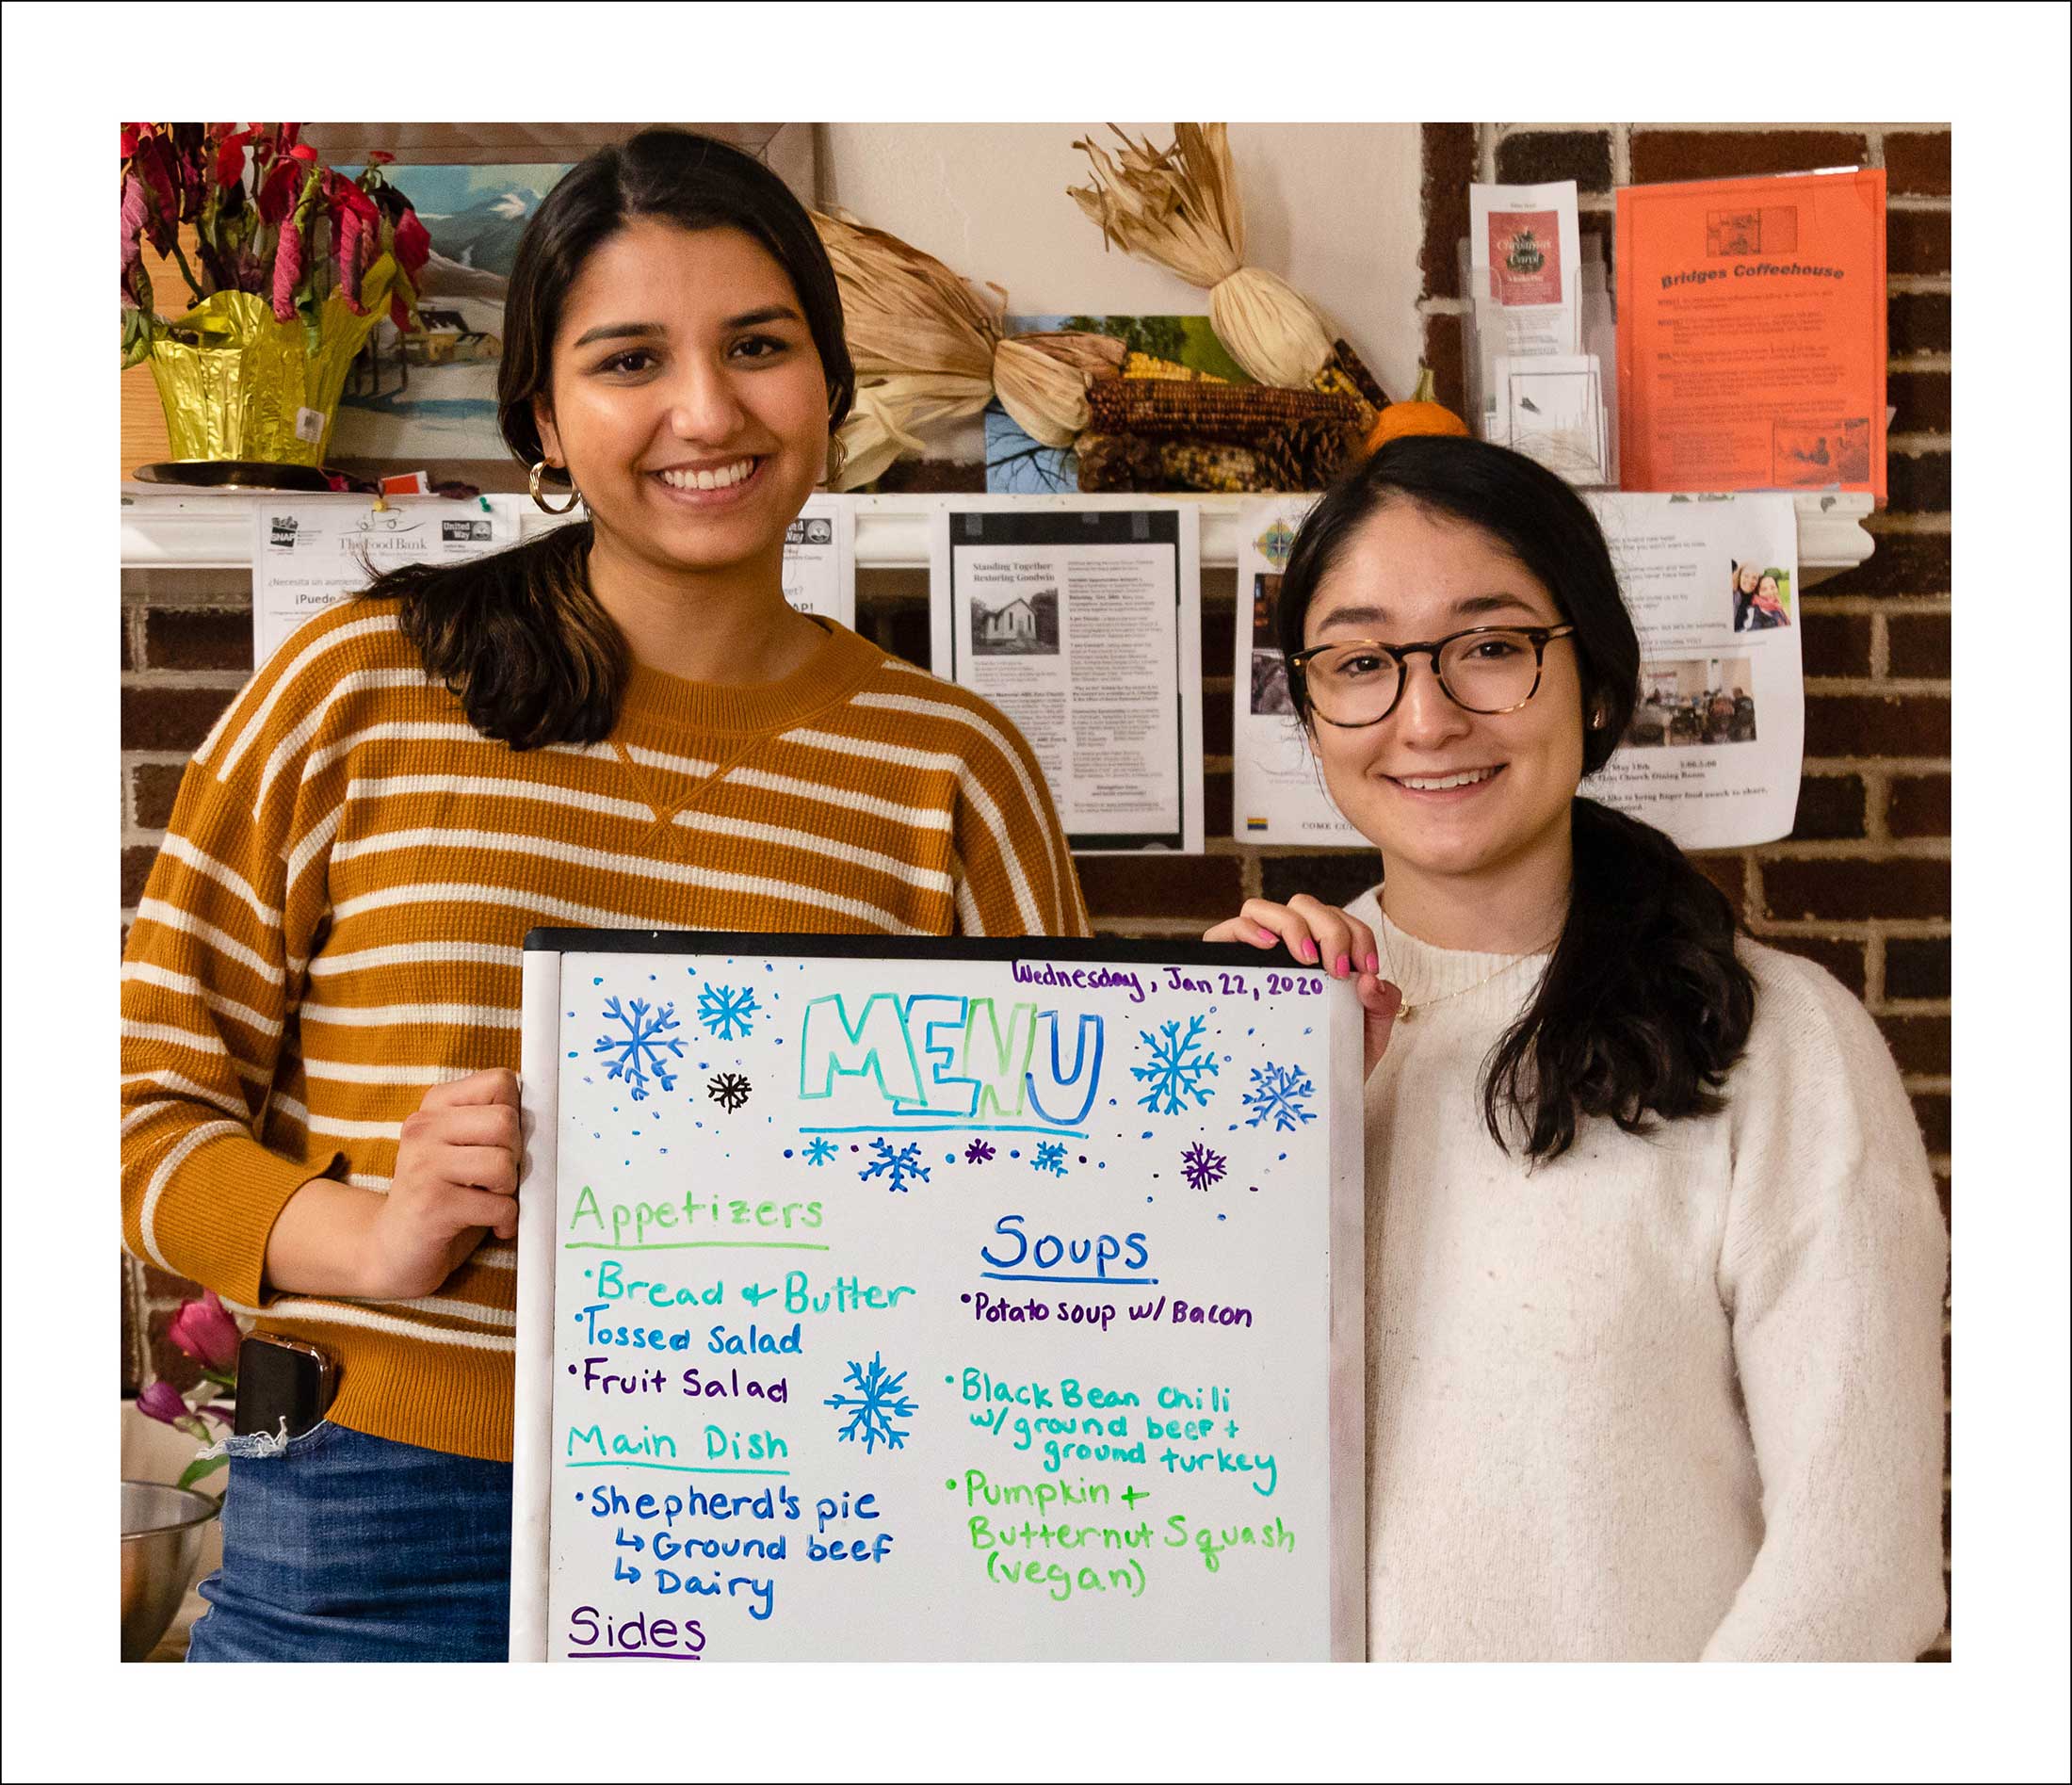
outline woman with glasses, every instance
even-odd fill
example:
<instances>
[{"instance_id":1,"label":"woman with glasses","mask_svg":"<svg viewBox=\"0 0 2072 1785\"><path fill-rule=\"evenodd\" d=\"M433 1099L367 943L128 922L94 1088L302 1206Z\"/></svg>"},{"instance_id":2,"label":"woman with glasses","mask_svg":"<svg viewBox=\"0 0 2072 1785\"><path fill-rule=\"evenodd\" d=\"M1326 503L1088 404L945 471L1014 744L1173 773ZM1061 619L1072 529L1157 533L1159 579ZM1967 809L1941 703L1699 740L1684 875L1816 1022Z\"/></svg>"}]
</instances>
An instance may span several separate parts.
<instances>
[{"instance_id":1,"label":"woman with glasses","mask_svg":"<svg viewBox=\"0 0 2072 1785\"><path fill-rule=\"evenodd\" d=\"M1369 1652L1378 1659L1912 1659L1940 1628L1945 1231L1911 1106L1873 1021L1823 969L1740 936L1730 901L1659 831L1580 793L1625 732L1638 695L1640 647L1596 522L1569 486L1527 458L1466 438L1400 438L1330 491L1303 525L1280 590L1278 622L1294 697L1328 789L1379 854L1380 883L1342 910L1313 897L1251 901L1208 937L1289 950L1352 982L1367 1013Z\"/></svg>"},{"instance_id":2,"label":"woman with glasses","mask_svg":"<svg viewBox=\"0 0 2072 1785\"><path fill-rule=\"evenodd\" d=\"M122 1231L131 1252L214 1289L271 1338L316 1347L335 1365L336 1393L321 1424L233 1440L221 1571L206 1582L190 1660L502 1660L507 1645L523 939L535 925L903 934L1087 934L1073 862L1032 753L997 709L785 603L785 532L826 469L855 387L834 274L806 212L768 167L714 140L660 129L598 153L567 173L526 228L507 294L499 423L542 507L583 506L581 519L489 559L404 570L299 630L251 681L191 763L127 945L123 990Z\"/></svg>"}]
</instances>

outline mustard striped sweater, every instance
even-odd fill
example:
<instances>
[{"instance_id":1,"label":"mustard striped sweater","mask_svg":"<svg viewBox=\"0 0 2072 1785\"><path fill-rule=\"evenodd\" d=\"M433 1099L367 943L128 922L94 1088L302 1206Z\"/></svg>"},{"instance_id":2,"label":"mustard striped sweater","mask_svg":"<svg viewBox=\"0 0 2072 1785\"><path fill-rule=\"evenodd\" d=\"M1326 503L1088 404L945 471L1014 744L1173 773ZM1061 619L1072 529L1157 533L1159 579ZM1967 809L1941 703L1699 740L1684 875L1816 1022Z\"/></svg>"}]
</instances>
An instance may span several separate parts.
<instances>
[{"instance_id":1,"label":"mustard striped sweater","mask_svg":"<svg viewBox=\"0 0 2072 1785\"><path fill-rule=\"evenodd\" d=\"M475 1457L510 1456L515 1248L491 1240L430 1297L389 1304L263 1293L263 1258L273 1219L300 1184L321 1174L384 1190L404 1120L433 1083L520 1061L522 938L538 924L903 934L1089 934L1070 852L1035 759L1011 722L979 697L901 662L839 625L804 669L769 686L718 688L636 667L608 740L518 753L474 731L454 694L429 680L389 598L360 598L299 630L242 691L192 759L127 944L122 986L122 1216L127 1249L209 1287L266 1330L319 1343L341 1364L332 1418L348 1429Z\"/></svg>"}]
</instances>

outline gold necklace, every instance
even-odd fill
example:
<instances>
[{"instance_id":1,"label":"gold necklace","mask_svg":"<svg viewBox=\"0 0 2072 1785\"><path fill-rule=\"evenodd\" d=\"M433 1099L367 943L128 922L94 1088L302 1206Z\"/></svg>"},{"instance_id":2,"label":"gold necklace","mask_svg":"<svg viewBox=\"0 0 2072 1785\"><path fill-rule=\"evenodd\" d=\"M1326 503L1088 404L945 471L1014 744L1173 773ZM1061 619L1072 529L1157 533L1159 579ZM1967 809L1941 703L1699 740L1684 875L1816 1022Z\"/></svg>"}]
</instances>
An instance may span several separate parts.
<instances>
[{"instance_id":1,"label":"gold necklace","mask_svg":"<svg viewBox=\"0 0 2072 1785\"><path fill-rule=\"evenodd\" d=\"M1511 960L1470 984L1434 998L1425 998L1414 1004L1405 997L1394 1020L1405 1023L1412 1021L1416 1014L1478 989L1540 954L1546 952L1552 942L1551 937L1547 944ZM1401 990L1401 983L1394 973L1392 957L1387 939L1385 911L1381 911L1384 922L1378 933L1388 978Z\"/></svg>"}]
</instances>

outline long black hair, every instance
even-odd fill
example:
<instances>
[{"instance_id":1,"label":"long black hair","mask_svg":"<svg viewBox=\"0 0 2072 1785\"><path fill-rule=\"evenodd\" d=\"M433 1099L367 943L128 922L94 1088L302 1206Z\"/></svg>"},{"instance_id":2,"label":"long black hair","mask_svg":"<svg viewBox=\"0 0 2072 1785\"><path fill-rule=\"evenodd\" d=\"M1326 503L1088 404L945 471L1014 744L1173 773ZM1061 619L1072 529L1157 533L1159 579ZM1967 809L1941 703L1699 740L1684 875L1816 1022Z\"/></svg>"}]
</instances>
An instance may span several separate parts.
<instances>
[{"instance_id":1,"label":"long black hair","mask_svg":"<svg viewBox=\"0 0 2072 1785\"><path fill-rule=\"evenodd\" d=\"M1580 796L1572 807L1573 880L1567 915L1537 995L1485 1060L1481 1091L1486 1124L1500 1146L1513 1128L1531 1159L1556 1159L1572 1147L1583 1117L1608 1117L1626 1132L1646 1132L1655 1121L1716 1112L1726 1076L1743 1050L1754 1012L1755 981L1735 951L1736 918L1727 900L1659 830ZM1590 509L1564 481L1528 457L1468 438L1413 435L1390 442L1330 489L1301 527L1278 592L1276 631L1285 657L1303 649L1306 612L1319 588L1366 520L1400 502L1475 527L1548 590L1573 636L1580 686L1585 776L1601 770L1615 750L1637 703L1641 651L1604 538ZM1290 690L1305 725L1316 722L1302 674L1290 664Z\"/></svg>"},{"instance_id":2,"label":"long black hair","mask_svg":"<svg viewBox=\"0 0 2072 1785\"><path fill-rule=\"evenodd\" d=\"M570 292L590 255L634 218L654 217L692 231L732 226L755 237L784 268L798 294L826 379L831 429L840 427L854 399L855 384L835 275L807 212L774 171L744 152L688 131L649 129L590 155L558 182L527 225L517 251L507 295L497 393L500 432L519 462L528 466L544 457L533 400L551 393L552 346ZM475 729L521 750L601 739L612 729L629 662L623 639L590 589L586 569L593 530L586 517L507 551L455 564L409 566L377 579L366 593L402 597L401 624L432 674L457 692ZM556 468L542 479L566 486L566 473Z\"/></svg>"}]
</instances>

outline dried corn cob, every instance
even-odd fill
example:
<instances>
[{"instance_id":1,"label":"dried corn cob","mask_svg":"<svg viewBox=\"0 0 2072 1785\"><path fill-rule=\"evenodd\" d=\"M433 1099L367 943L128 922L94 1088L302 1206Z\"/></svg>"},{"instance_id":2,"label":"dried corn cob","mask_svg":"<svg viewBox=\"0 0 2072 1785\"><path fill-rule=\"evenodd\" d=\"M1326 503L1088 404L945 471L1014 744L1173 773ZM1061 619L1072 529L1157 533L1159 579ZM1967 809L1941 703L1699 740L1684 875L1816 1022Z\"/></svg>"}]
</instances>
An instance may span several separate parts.
<instances>
[{"instance_id":1,"label":"dried corn cob","mask_svg":"<svg viewBox=\"0 0 2072 1785\"><path fill-rule=\"evenodd\" d=\"M1327 364L1312 380L1312 388L1320 393L1347 398L1358 403L1360 410L1359 421L1369 428L1378 413L1348 374L1335 365Z\"/></svg>"},{"instance_id":2,"label":"dried corn cob","mask_svg":"<svg viewBox=\"0 0 2072 1785\"><path fill-rule=\"evenodd\" d=\"M1244 446L1216 442L1159 441L1160 468L1174 487L1203 491L1238 493L1256 491L1264 487L1263 475L1255 455Z\"/></svg>"},{"instance_id":3,"label":"dried corn cob","mask_svg":"<svg viewBox=\"0 0 2072 1785\"><path fill-rule=\"evenodd\" d=\"M1159 380L1182 382L1203 382L1226 385L1229 381L1208 373L1142 352L1133 351L1126 355L1121 373L1125 378Z\"/></svg>"},{"instance_id":4,"label":"dried corn cob","mask_svg":"<svg viewBox=\"0 0 2072 1785\"><path fill-rule=\"evenodd\" d=\"M1105 434L1129 433L1153 438L1248 444L1275 429L1299 419L1330 419L1356 425L1363 408L1354 398L1287 387L1186 382L1157 379L1095 378L1086 389L1091 430Z\"/></svg>"},{"instance_id":5,"label":"dried corn cob","mask_svg":"<svg viewBox=\"0 0 2072 1785\"><path fill-rule=\"evenodd\" d=\"M1335 368L1349 380L1356 392L1375 410L1386 407L1389 399L1358 354L1342 337L1334 341L1332 359L1326 363L1327 369Z\"/></svg>"},{"instance_id":6,"label":"dried corn cob","mask_svg":"<svg viewBox=\"0 0 2072 1785\"><path fill-rule=\"evenodd\" d=\"M1266 488L1255 454L1243 446L1215 442L1156 440L1133 435L1105 435L1092 432L1081 435L1076 447L1081 493L1141 493L1186 490L1229 494L1249 493Z\"/></svg>"}]
</instances>

